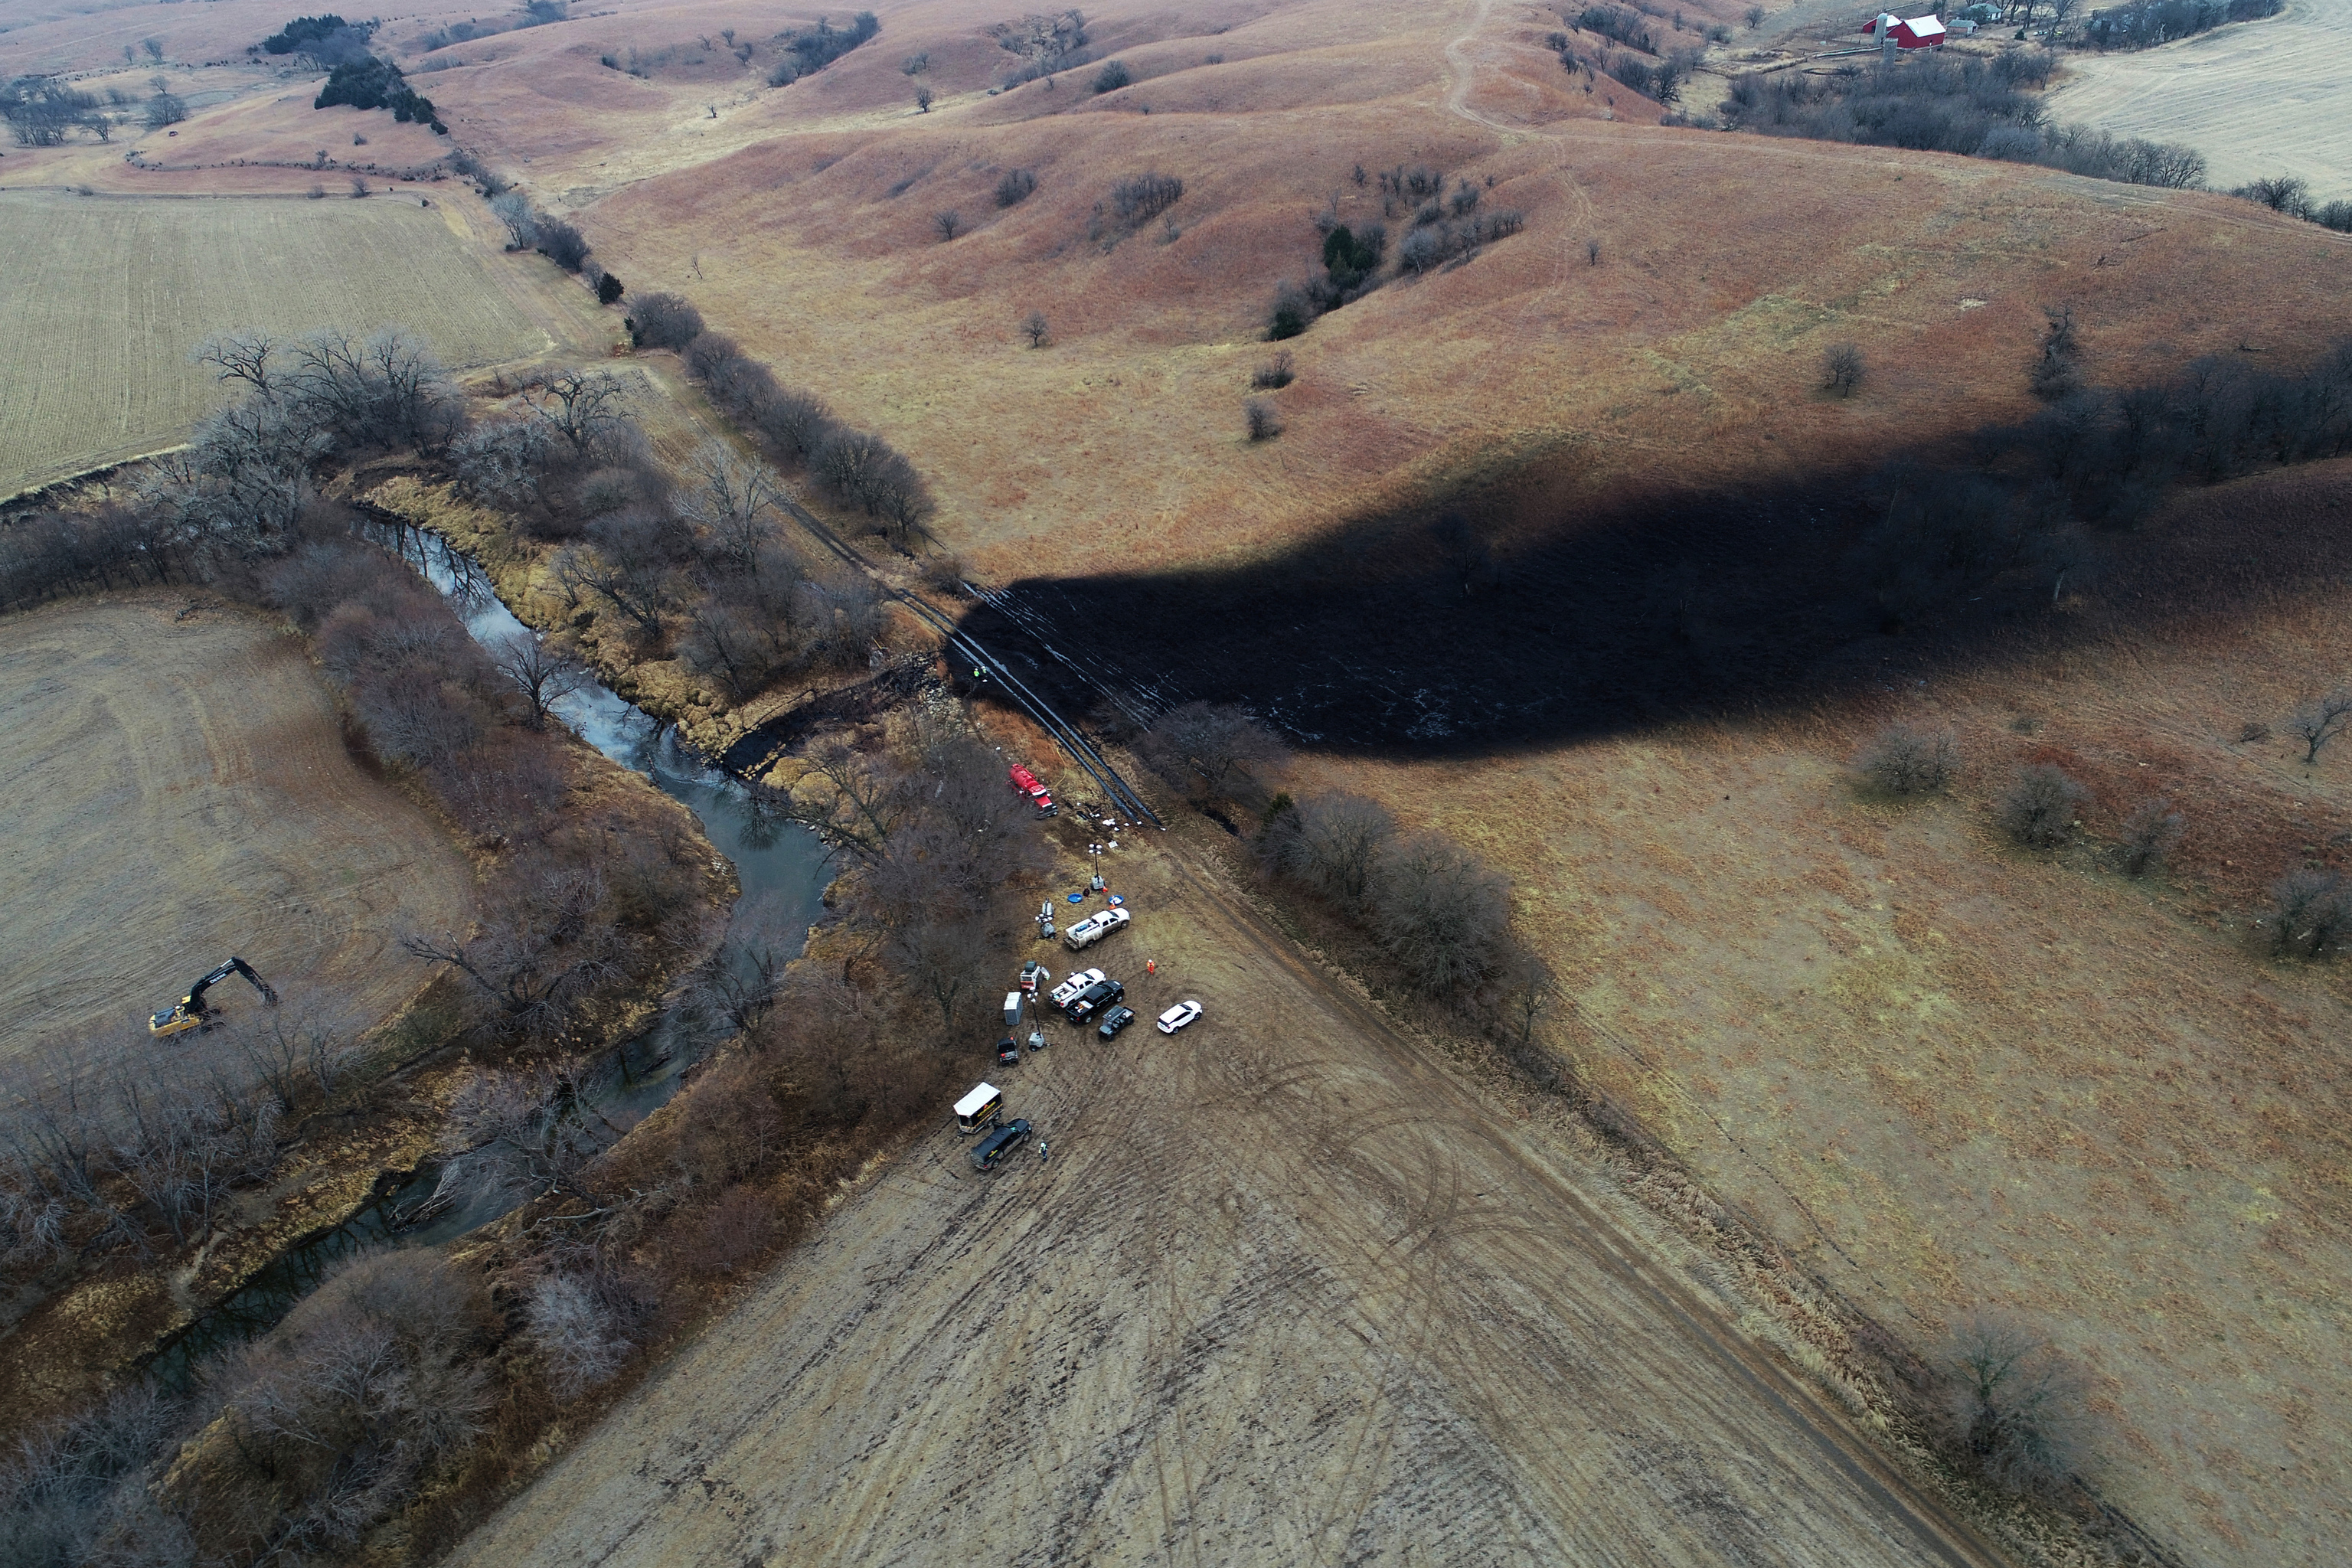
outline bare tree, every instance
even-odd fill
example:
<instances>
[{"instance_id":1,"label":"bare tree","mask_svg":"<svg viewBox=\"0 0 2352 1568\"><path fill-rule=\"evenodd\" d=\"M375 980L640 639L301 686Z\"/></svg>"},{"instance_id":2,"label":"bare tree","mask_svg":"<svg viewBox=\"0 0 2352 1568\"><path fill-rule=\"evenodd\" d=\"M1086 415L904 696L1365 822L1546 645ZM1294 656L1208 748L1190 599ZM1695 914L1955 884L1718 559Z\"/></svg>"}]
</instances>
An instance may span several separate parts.
<instances>
[{"instance_id":1,"label":"bare tree","mask_svg":"<svg viewBox=\"0 0 2352 1568\"><path fill-rule=\"evenodd\" d=\"M1982 1318L1962 1328L1946 1353L1955 1384L1950 1413L1955 1433L1963 1449L1990 1479L2018 1490L2033 1490L2061 1481L2074 1469L2088 1409L2084 1392L2045 1342L2006 1321Z\"/></svg>"},{"instance_id":2,"label":"bare tree","mask_svg":"<svg viewBox=\"0 0 2352 1568\"><path fill-rule=\"evenodd\" d=\"M977 1016L980 1007L995 994L994 980L1001 963L988 923L982 918L951 913L943 917L919 917L897 927L890 935L889 951L897 968L940 1012L942 1042L951 1040L960 1019Z\"/></svg>"},{"instance_id":3,"label":"bare tree","mask_svg":"<svg viewBox=\"0 0 2352 1568\"><path fill-rule=\"evenodd\" d=\"M1895 723L1880 730L1857 756L1853 765L1874 787L1892 795L1932 794L1946 788L1958 768L1958 753L1955 736L1950 730L1930 731L1906 723Z\"/></svg>"},{"instance_id":4,"label":"bare tree","mask_svg":"<svg viewBox=\"0 0 2352 1568\"><path fill-rule=\"evenodd\" d=\"M1493 973L1503 953L1510 915L1510 886L1507 879L1444 836L1421 833L1390 844L1378 859L1370 888L1373 931L1401 968L1400 980L1412 989L1435 997L1465 994Z\"/></svg>"},{"instance_id":5,"label":"bare tree","mask_svg":"<svg viewBox=\"0 0 2352 1568\"><path fill-rule=\"evenodd\" d=\"M950 209L935 212L932 218L933 226L942 242L951 242L962 227L959 211Z\"/></svg>"},{"instance_id":6,"label":"bare tree","mask_svg":"<svg viewBox=\"0 0 2352 1568\"><path fill-rule=\"evenodd\" d=\"M2184 834L2183 815L2173 807L2168 800L2151 796L2137 803L2124 820L2118 850L2120 862L2126 874L2137 878L2160 869L2173 849L2177 847Z\"/></svg>"},{"instance_id":7,"label":"bare tree","mask_svg":"<svg viewBox=\"0 0 2352 1568\"><path fill-rule=\"evenodd\" d=\"M1843 342L1832 346L1824 352L1822 388L1841 398L1850 397L1862 383L1865 371L1864 356L1858 346L1851 342Z\"/></svg>"},{"instance_id":8,"label":"bare tree","mask_svg":"<svg viewBox=\"0 0 2352 1568\"><path fill-rule=\"evenodd\" d=\"M279 345L277 340L260 330L249 329L209 337L194 353L194 363L214 366L218 381L244 381L263 397L272 395L271 367Z\"/></svg>"},{"instance_id":9,"label":"bare tree","mask_svg":"<svg viewBox=\"0 0 2352 1568\"><path fill-rule=\"evenodd\" d=\"M1234 791L1245 780L1256 784L1288 763L1288 747L1239 708L1194 701L1180 706L1160 716L1141 737L1139 745L1154 768L1173 780L1190 780L1210 802L1234 798Z\"/></svg>"},{"instance_id":10,"label":"bare tree","mask_svg":"<svg viewBox=\"0 0 2352 1568\"><path fill-rule=\"evenodd\" d=\"M1397 832L1393 816L1377 801L1348 792L1334 792L1300 801L1284 818L1274 847L1276 867L1319 893L1350 906L1360 906L1366 900L1378 856Z\"/></svg>"},{"instance_id":11,"label":"bare tree","mask_svg":"<svg viewBox=\"0 0 2352 1568\"><path fill-rule=\"evenodd\" d=\"M2272 907L2263 921L2270 931L2273 952L2323 960L2352 942L2352 887L2336 870L2303 867L2280 879L2271 889Z\"/></svg>"},{"instance_id":12,"label":"bare tree","mask_svg":"<svg viewBox=\"0 0 2352 1568\"><path fill-rule=\"evenodd\" d=\"M2304 701L2286 718L2284 728L2306 744L2305 764L2315 764L2320 751L2352 721L2352 689L2339 687L2324 696Z\"/></svg>"},{"instance_id":13,"label":"bare tree","mask_svg":"<svg viewBox=\"0 0 2352 1568\"><path fill-rule=\"evenodd\" d=\"M1047 338L1050 331L1047 319L1042 311L1034 310L1024 318L1020 329L1032 349L1041 348Z\"/></svg>"},{"instance_id":14,"label":"bare tree","mask_svg":"<svg viewBox=\"0 0 2352 1568\"><path fill-rule=\"evenodd\" d=\"M432 1202L436 1205L492 1194L519 1203L559 1195L600 1210L604 1197L590 1177L590 1168L609 1140L609 1130L596 1106L595 1083L585 1064L575 1058L544 1060L509 1069L478 1071L462 1084L451 1100L439 1142L445 1163Z\"/></svg>"},{"instance_id":15,"label":"bare tree","mask_svg":"<svg viewBox=\"0 0 2352 1568\"><path fill-rule=\"evenodd\" d=\"M407 447L432 452L445 448L465 426L464 402L445 369L420 340L403 327L388 326L358 342L340 331L319 331L288 346L289 367L279 378L279 395L296 415L330 433L340 448Z\"/></svg>"},{"instance_id":16,"label":"bare tree","mask_svg":"<svg viewBox=\"0 0 2352 1568\"><path fill-rule=\"evenodd\" d=\"M552 1273L539 1279L525 1297L526 1334L547 1364L550 1384L559 1397L569 1400L611 1378L634 1347L623 1332L614 1314L582 1274Z\"/></svg>"},{"instance_id":17,"label":"bare tree","mask_svg":"<svg viewBox=\"0 0 2352 1568\"><path fill-rule=\"evenodd\" d=\"M994 192L995 204L1002 209L1018 205L1034 192L1037 183L1035 173L1024 167L1008 171L1001 176Z\"/></svg>"},{"instance_id":18,"label":"bare tree","mask_svg":"<svg viewBox=\"0 0 2352 1568\"><path fill-rule=\"evenodd\" d=\"M426 1251L392 1251L351 1259L264 1338L234 1353L212 1382L215 1416L183 1450L159 1490L166 1507L201 1516L209 1541L240 1561L292 1560L331 1549L348 1550L376 1522L413 1497L435 1469L456 1457L484 1429L491 1403L486 1368L461 1349L488 1321L478 1277Z\"/></svg>"},{"instance_id":19,"label":"bare tree","mask_svg":"<svg viewBox=\"0 0 2352 1568\"><path fill-rule=\"evenodd\" d=\"M914 97L920 113L928 113L934 100L932 89L927 85L919 85Z\"/></svg>"},{"instance_id":20,"label":"bare tree","mask_svg":"<svg viewBox=\"0 0 2352 1568\"><path fill-rule=\"evenodd\" d=\"M589 461L630 422L625 385L609 371L572 368L541 373L524 388L523 397L530 411L561 438L577 460Z\"/></svg>"},{"instance_id":21,"label":"bare tree","mask_svg":"<svg viewBox=\"0 0 2352 1568\"><path fill-rule=\"evenodd\" d=\"M754 425L784 461L811 462L837 427L829 409L821 398L803 389L782 389L760 405L752 416Z\"/></svg>"},{"instance_id":22,"label":"bare tree","mask_svg":"<svg viewBox=\"0 0 2352 1568\"><path fill-rule=\"evenodd\" d=\"M689 610L687 632L679 642L679 655L695 672L718 679L732 700L742 703L764 689L780 662L781 648L771 631L730 604L706 599Z\"/></svg>"},{"instance_id":23,"label":"bare tree","mask_svg":"<svg viewBox=\"0 0 2352 1568\"><path fill-rule=\"evenodd\" d=\"M528 199L519 192L509 191L494 197L489 204L492 212L507 228L511 239L511 248L520 250L529 248L535 241L537 231L537 216Z\"/></svg>"},{"instance_id":24,"label":"bare tree","mask_svg":"<svg viewBox=\"0 0 2352 1568\"><path fill-rule=\"evenodd\" d=\"M604 905L605 890L602 871L593 865L547 862L510 868L502 896L485 912L478 933L471 936L410 934L403 939L403 948L417 958L450 968L465 975L491 1005L500 1026L512 1032L551 1035L561 1026L572 1002L618 969L617 943Z\"/></svg>"},{"instance_id":25,"label":"bare tree","mask_svg":"<svg viewBox=\"0 0 2352 1568\"><path fill-rule=\"evenodd\" d=\"M2087 790L2054 764L2035 764L2021 768L1997 804L1996 817L2001 827L2019 844L2033 847L2054 848L2066 843L2075 824L2075 818L2089 797Z\"/></svg>"},{"instance_id":26,"label":"bare tree","mask_svg":"<svg viewBox=\"0 0 2352 1568\"><path fill-rule=\"evenodd\" d=\"M701 445L688 460L683 477L688 481L672 502L680 516L710 534L720 559L735 571L751 571L762 546L772 538L773 522L786 498L780 477L764 463L745 460L722 442L713 440Z\"/></svg>"},{"instance_id":27,"label":"bare tree","mask_svg":"<svg viewBox=\"0 0 2352 1568\"><path fill-rule=\"evenodd\" d=\"M633 342L640 347L683 350L704 331L704 321L695 306L674 293L657 291L635 296L628 321Z\"/></svg>"},{"instance_id":28,"label":"bare tree","mask_svg":"<svg viewBox=\"0 0 2352 1568\"><path fill-rule=\"evenodd\" d=\"M488 648L491 666L526 702L530 728L542 730L555 703L584 688L593 678L585 666L572 653L526 629L509 634Z\"/></svg>"},{"instance_id":29,"label":"bare tree","mask_svg":"<svg viewBox=\"0 0 2352 1568\"><path fill-rule=\"evenodd\" d=\"M1246 436L1252 443L1263 442L1280 435L1284 428L1279 414L1270 401L1263 398L1250 398L1244 404Z\"/></svg>"}]
</instances>

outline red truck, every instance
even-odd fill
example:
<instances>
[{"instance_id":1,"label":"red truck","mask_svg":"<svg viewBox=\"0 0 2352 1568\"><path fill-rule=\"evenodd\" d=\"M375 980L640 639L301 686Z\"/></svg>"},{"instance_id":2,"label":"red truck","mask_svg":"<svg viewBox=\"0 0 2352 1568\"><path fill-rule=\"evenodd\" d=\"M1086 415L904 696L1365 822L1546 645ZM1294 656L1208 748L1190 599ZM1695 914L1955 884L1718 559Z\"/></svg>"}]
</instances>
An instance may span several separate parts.
<instances>
[{"instance_id":1,"label":"red truck","mask_svg":"<svg viewBox=\"0 0 2352 1568\"><path fill-rule=\"evenodd\" d=\"M1029 797L1037 807L1041 815L1051 815L1056 809L1046 786L1025 766L1015 764L1009 769L1009 775L1014 788Z\"/></svg>"}]
</instances>

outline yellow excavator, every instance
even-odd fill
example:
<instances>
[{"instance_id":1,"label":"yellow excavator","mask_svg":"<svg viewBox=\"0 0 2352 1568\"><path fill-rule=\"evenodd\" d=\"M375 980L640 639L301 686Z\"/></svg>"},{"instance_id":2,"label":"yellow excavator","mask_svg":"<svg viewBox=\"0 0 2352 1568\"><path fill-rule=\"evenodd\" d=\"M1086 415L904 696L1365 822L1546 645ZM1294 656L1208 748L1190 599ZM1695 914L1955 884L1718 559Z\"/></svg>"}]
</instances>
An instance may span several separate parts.
<instances>
[{"instance_id":1,"label":"yellow excavator","mask_svg":"<svg viewBox=\"0 0 2352 1568\"><path fill-rule=\"evenodd\" d=\"M163 1037L214 1027L224 1022L205 1001L206 990L234 973L241 974L257 990L269 1006L278 1005L278 994L242 957L232 956L218 967L194 984L188 994L170 1009L152 1014L150 1023L151 1034Z\"/></svg>"}]
</instances>

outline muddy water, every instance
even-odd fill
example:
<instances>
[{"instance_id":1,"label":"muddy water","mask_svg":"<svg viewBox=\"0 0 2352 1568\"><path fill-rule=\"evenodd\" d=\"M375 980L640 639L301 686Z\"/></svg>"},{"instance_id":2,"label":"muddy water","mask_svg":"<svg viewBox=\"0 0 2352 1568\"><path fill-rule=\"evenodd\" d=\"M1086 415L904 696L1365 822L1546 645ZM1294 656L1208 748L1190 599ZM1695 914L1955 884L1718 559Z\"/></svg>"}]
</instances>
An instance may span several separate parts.
<instances>
[{"instance_id":1,"label":"muddy water","mask_svg":"<svg viewBox=\"0 0 2352 1568\"><path fill-rule=\"evenodd\" d=\"M684 752L668 728L596 683L553 704L562 721L604 755L642 774L693 813L711 844L734 867L740 892L730 923L728 962L743 963L743 943L755 939L781 962L798 955L829 877L822 843L805 827L762 819L741 784ZM184 1388L204 1357L271 1328L342 1258L376 1246L440 1246L497 1219L517 1205L513 1195L492 1193L453 1203L434 1202L438 1170L429 1165L377 1198L342 1225L279 1257L157 1352L148 1368L162 1383ZM698 1032L667 1011L644 1036L625 1043L607 1061L593 1093L593 1125L610 1129L607 1141L671 1098L697 1056ZM530 632L499 599L475 564L428 535L420 549L412 534L402 552L446 596L472 636L488 647ZM376 542L392 548L399 543L388 531Z\"/></svg>"}]
</instances>

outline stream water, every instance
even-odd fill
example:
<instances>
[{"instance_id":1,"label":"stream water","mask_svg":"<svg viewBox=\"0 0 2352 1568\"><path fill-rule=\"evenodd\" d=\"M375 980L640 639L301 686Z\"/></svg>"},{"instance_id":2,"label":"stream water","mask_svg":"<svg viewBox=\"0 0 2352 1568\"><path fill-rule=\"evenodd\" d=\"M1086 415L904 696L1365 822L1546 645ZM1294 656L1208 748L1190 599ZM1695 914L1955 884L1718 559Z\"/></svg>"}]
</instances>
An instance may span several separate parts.
<instances>
[{"instance_id":1,"label":"stream water","mask_svg":"<svg viewBox=\"0 0 2352 1568\"><path fill-rule=\"evenodd\" d=\"M599 752L643 775L693 813L711 844L733 864L740 891L730 922L730 939L752 935L781 962L798 956L829 878L823 845L807 828L763 818L740 783L686 752L669 729L599 684L591 683L553 704L562 721ZM428 1210L439 1172L429 1164L334 1229L283 1254L158 1351L147 1369L166 1386L185 1388L198 1363L221 1347L251 1338L275 1324L342 1258L375 1246L439 1246L496 1219L515 1206L516 1197L495 1192ZM607 1061L593 1097L599 1121L625 1128L670 1099L695 1057L696 1032L666 1010L645 1034L622 1045ZM374 541L401 553L443 593L471 635L487 646L531 632L501 603L476 564L432 535L396 537L387 529ZM742 942L730 940L725 961L745 963Z\"/></svg>"}]
</instances>

